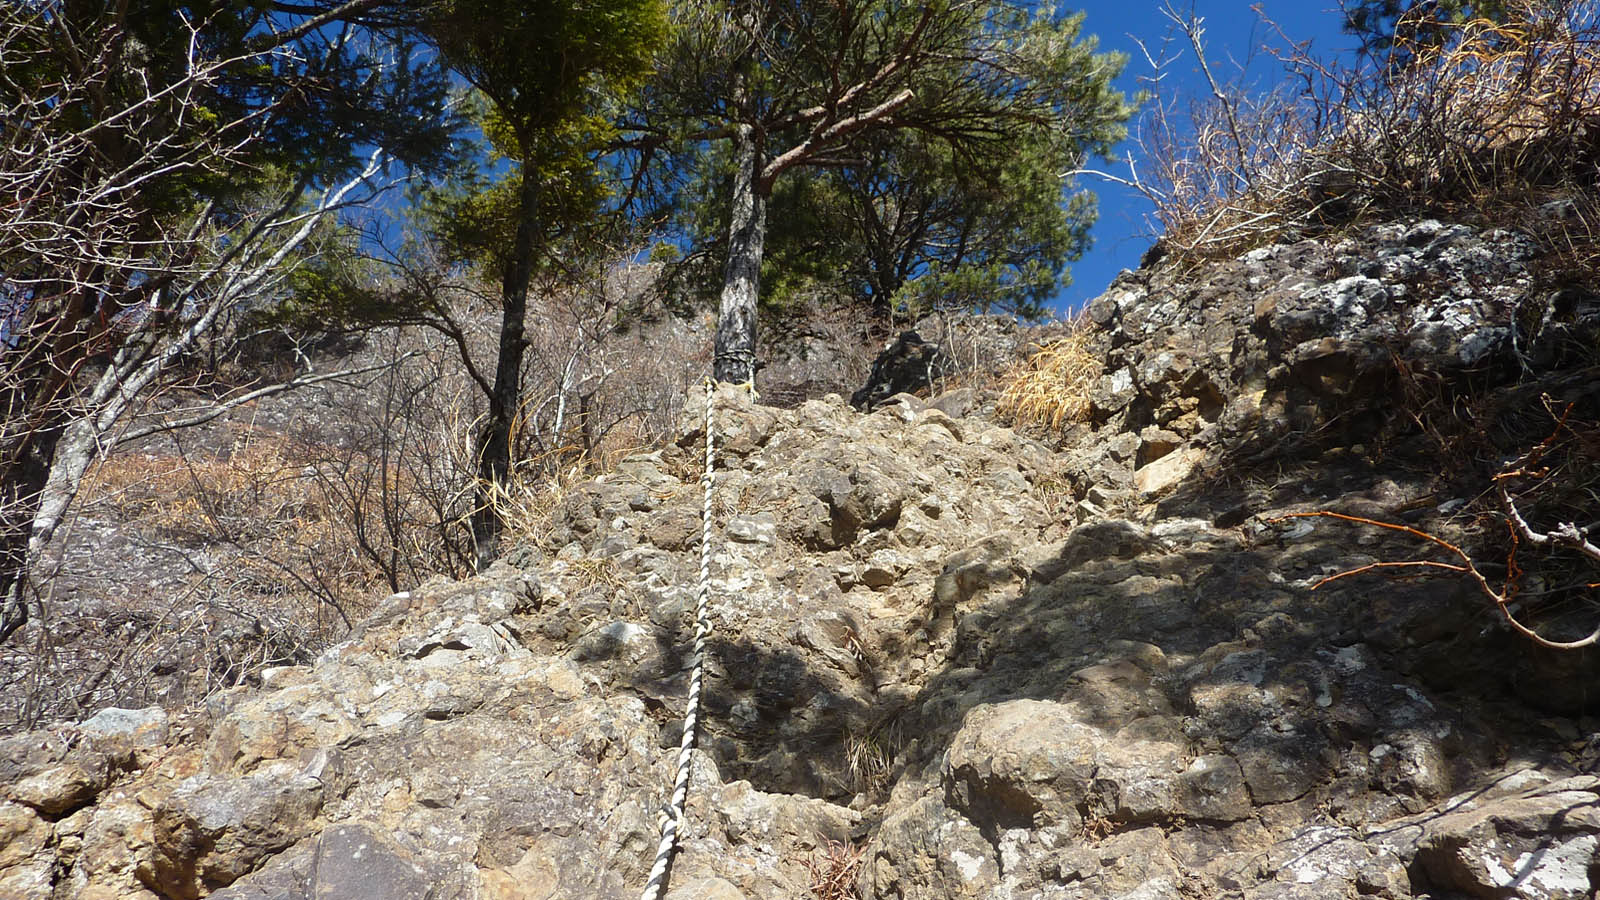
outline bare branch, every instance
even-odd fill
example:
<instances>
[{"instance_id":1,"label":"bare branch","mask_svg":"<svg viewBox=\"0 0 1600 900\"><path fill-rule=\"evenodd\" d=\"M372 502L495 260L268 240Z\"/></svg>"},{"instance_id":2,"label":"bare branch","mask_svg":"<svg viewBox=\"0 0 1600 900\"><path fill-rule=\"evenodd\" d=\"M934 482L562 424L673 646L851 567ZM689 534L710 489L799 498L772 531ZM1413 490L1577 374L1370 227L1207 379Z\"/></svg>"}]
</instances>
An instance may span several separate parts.
<instances>
[{"instance_id":1,"label":"bare branch","mask_svg":"<svg viewBox=\"0 0 1600 900\"><path fill-rule=\"evenodd\" d=\"M760 177L762 184L769 187L782 172L793 166L805 163L810 155L837 139L859 132L887 119L897 110L903 107L914 99L914 92L908 87L872 109L858 115L839 120L817 129L800 144L772 159L762 170Z\"/></svg>"},{"instance_id":2,"label":"bare branch","mask_svg":"<svg viewBox=\"0 0 1600 900\"><path fill-rule=\"evenodd\" d=\"M1505 621L1518 633L1544 647L1561 650L1579 649L1600 644L1600 625L1588 636L1572 641L1556 641L1544 637L1518 619L1506 591L1495 589L1479 570L1470 556L1456 545L1437 536L1409 526L1328 511L1289 514L1269 520L1274 522L1294 518L1329 518L1357 523L1404 533L1431 543L1447 551L1461 561L1459 565L1423 560L1369 564L1322 579L1312 589L1338 579L1374 569L1393 567L1429 567L1468 574L1478 586L1481 592L1494 603Z\"/></svg>"},{"instance_id":3,"label":"bare branch","mask_svg":"<svg viewBox=\"0 0 1600 900\"><path fill-rule=\"evenodd\" d=\"M416 351L410 351L392 360L367 366L347 368L327 373L302 373L287 381L265 386L219 402L202 412L182 418L126 430L104 444L102 449L106 450L156 434L200 425L213 420L233 409L262 398L316 384L390 368L417 355Z\"/></svg>"}]
</instances>

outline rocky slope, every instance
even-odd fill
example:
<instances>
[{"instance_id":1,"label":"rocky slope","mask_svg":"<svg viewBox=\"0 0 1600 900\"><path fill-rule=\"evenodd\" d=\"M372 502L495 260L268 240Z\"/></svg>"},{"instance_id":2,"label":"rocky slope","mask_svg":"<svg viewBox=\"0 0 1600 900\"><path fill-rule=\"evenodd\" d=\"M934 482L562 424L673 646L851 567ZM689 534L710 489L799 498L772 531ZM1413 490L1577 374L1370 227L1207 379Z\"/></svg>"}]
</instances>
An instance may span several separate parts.
<instances>
[{"instance_id":1,"label":"rocky slope","mask_svg":"<svg viewBox=\"0 0 1600 900\"><path fill-rule=\"evenodd\" d=\"M755 405L737 388L718 391L719 476L710 673L684 842L671 876L673 898L809 897L820 870L860 848L853 880L862 898L1592 898L1600 886L1600 724L1593 716L1591 659L1538 652L1505 630L1477 590L1450 578L1398 583L1368 573L1315 587L1325 576L1418 553L1407 535L1279 514L1325 508L1419 526L1471 545L1472 472L1440 472L1423 430L1408 430L1395 400L1397 359L1438 383L1516 392L1531 383L1594 414L1597 388L1580 352L1600 317L1594 294L1550 295L1518 237L1412 222L1329 243L1273 247L1197 271L1160 266L1124 276L1091 310L1107 360L1092 419L1053 448L986 420L972 391L900 400L864 416L835 396L783 410ZM8 898L619 898L637 896L649 865L684 697L688 615L695 590L700 406L690 405L678 444L637 456L571 494L542 538L480 577L399 594L313 665L270 670L259 687L220 694L199 714L109 710L77 725L12 737L0 745L0 896ZM1527 326L1530 297L1552 310Z\"/></svg>"}]
</instances>

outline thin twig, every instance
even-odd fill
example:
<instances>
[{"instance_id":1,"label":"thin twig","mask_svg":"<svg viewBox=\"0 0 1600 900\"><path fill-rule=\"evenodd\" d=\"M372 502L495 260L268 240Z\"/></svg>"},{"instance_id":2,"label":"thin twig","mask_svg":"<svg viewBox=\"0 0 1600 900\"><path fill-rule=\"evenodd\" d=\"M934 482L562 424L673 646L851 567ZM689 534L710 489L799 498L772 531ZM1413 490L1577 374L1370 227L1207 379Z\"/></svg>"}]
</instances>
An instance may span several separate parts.
<instances>
[{"instance_id":1,"label":"thin twig","mask_svg":"<svg viewBox=\"0 0 1600 900\"><path fill-rule=\"evenodd\" d=\"M1434 561L1419 560L1396 563L1380 563L1367 565L1323 579L1313 589L1339 578L1382 567L1416 566L1433 567L1469 574L1484 594L1493 601L1507 623L1520 634L1545 647L1564 650L1585 648L1600 643L1600 625L1588 636L1572 641L1555 641L1544 637L1517 619L1506 591L1496 590L1479 570L1469 555L1454 544L1435 535L1409 526L1329 511L1316 511L1304 513L1293 513L1268 520L1274 522L1296 518L1330 518L1397 531L1419 538L1443 548L1461 560L1460 566Z\"/></svg>"}]
</instances>

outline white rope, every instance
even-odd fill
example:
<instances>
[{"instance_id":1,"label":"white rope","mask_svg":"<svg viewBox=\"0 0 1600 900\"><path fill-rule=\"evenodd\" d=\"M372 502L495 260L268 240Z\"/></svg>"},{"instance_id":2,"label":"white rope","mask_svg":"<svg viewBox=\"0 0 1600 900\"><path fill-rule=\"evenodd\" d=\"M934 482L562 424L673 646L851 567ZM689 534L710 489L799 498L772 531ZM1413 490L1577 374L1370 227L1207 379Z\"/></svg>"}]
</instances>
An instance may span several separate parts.
<instances>
[{"instance_id":1,"label":"white rope","mask_svg":"<svg viewBox=\"0 0 1600 900\"><path fill-rule=\"evenodd\" d=\"M640 900L657 900L665 885L667 869L676 846L685 811L689 780L691 752L695 742L702 689L706 642L712 629L709 614L710 571L714 462L713 405L715 382L706 378L705 463L702 477L703 501L700 552L700 570L695 612L695 632L690 664L690 682L674 782L671 798L659 817L660 839L655 860Z\"/></svg>"}]
</instances>

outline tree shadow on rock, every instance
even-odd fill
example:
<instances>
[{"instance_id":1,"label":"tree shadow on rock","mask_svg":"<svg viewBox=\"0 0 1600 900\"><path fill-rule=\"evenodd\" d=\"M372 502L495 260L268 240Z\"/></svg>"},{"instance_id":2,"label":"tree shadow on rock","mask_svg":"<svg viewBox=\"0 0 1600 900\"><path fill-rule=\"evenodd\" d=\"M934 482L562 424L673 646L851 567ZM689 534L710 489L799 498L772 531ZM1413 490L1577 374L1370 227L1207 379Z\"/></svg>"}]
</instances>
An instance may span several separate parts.
<instances>
[{"instance_id":1,"label":"tree shadow on rock","mask_svg":"<svg viewBox=\"0 0 1600 900\"><path fill-rule=\"evenodd\" d=\"M1537 759L1553 755L1555 735L1523 711L1513 726L1506 712L1521 709L1499 669L1510 639L1491 627L1474 590L1444 581L1399 585L1378 576L1354 576L1311 590L1323 578L1393 549L1388 537L1363 547L1340 529L1320 526L1296 534L1265 529L1252 536L1192 518L1145 527L1131 522L1099 521L1074 529L1054 556L1033 565L1019 584L984 594L956 612L944 663L898 715L903 732L918 735L917 765L938 767L976 708L1041 700L1093 730L1100 753L1080 815L1104 817L1114 827L1217 817L1223 822L1239 817L1238 804L1207 799L1200 775L1150 767L1165 783L1163 798L1148 802L1129 797L1131 781L1116 774L1120 749L1148 742L1182 747L1182 764L1240 772L1254 816L1265 822L1318 814L1355 822L1374 822L1416 812L1480 781L1510 757ZM1062 744L1086 738L1062 733Z\"/></svg>"}]
</instances>

